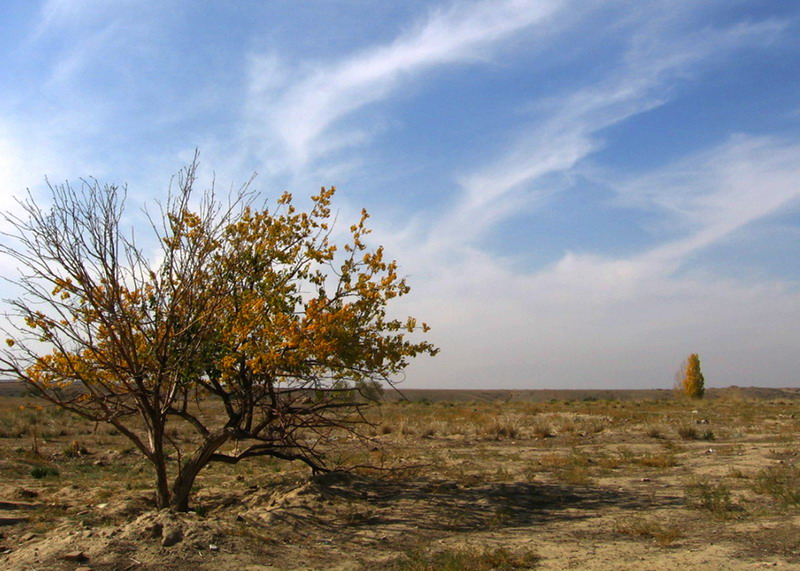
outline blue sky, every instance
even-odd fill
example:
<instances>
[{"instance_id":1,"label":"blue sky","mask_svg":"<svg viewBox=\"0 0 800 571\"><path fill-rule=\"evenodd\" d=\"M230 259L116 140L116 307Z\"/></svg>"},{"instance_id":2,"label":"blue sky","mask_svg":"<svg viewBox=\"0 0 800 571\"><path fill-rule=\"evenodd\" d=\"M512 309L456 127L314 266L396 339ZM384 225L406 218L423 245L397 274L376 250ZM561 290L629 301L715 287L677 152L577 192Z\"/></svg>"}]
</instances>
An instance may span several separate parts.
<instances>
[{"instance_id":1,"label":"blue sky","mask_svg":"<svg viewBox=\"0 0 800 571\"><path fill-rule=\"evenodd\" d=\"M679 363L692 351L700 354L708 386L800 386L800 2L607 0L384 1L380 0L227 2L158 0L10 0L0 4L0 200L8 207L27 189L42 194L44 176L55 182L93 176L104 182L127 183L133 205L164 196L170 177L200 148L204 181L237 186L257 171L256 188L271 196L288 189L298 197L335 184L340 219L351 220L362 206L372 213L375 240L399 261L414 290L395 310L429 321L441 355L414 363L407 372L406 387L471 388L669 388ZM4 259L0 269L7 276L15 269Z\"/></svg>"}]
</instances>

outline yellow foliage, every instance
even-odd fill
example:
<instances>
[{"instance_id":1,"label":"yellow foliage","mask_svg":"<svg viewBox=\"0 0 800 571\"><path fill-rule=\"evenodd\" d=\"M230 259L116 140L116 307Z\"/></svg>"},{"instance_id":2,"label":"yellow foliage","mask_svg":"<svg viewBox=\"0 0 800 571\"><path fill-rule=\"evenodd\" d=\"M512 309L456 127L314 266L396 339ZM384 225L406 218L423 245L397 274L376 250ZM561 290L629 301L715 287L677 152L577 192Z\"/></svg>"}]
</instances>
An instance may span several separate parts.
<instances>
[{"instance_id":1,"label":"yellow foliage","mask_svg":"<svg viewBox=\"0 0 800 571\"><path fill-rule=\"evenodd\" d=\"M683 394L690 398L702 398L704 395L704 377L701 371L699 357L696 353L692 353L687 359L681 383L681 389Z\"/></svg>"}]
</instances>

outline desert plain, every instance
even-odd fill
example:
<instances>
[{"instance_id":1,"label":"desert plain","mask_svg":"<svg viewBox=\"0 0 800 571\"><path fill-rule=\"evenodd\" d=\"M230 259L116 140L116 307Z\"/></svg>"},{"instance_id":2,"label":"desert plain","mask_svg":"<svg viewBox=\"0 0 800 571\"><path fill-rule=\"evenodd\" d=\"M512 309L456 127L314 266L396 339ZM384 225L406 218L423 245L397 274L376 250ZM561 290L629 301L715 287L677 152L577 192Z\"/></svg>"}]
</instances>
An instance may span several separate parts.
<instances>
[{"instance_id":1,"label":"desert plain","mask_svg":"<svg viewBox=\"0 0 800 571\"><path fill-rule=\"evenodd\" d=\"M190 513L155 511L151 469L130 443L108 426L92 424L28 395L17 385L3 383L0 395L0 568L33 570L288 569L488 570L493 569L729 569L800 568L800 389L709 388L703 400L676 398L671 391L461 391L409 390L385 395L385 401L370 408L363 440L343 437L331 455L333 471L313 476L305 465L261 458L235 466L211 465L198 477ZM178 430L169 436L177 441L193 437Z\"/></svg>"}]
</instances>

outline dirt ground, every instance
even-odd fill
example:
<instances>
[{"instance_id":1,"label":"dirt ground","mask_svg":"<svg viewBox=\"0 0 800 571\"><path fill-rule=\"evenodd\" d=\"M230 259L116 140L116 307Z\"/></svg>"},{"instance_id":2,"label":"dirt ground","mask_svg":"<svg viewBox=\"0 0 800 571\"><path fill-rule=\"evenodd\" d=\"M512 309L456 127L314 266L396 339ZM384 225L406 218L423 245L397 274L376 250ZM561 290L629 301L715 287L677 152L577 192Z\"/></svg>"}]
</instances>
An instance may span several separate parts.
<instances>
[{"instance_id":1,"label":"dirt ground","mask_svg":"<svg viewBox=\"0 0 800 571\"><path fill-rule=\"evenodd\" d=\"M191 513L181 514L153 510L150 469L122 438L106 427L91 425L25 397L0 397L0 567L7 569L342 569L729 569L800 568L799 390L764 400L732 390L703 401L609 398L601 400L585 395L579 400L485 399L385 403L374 410L370 444L359 458L376 467L311 477L304 467L265 459L234 467L209 467L199 478Z\"/></svg>"}]
</instances>

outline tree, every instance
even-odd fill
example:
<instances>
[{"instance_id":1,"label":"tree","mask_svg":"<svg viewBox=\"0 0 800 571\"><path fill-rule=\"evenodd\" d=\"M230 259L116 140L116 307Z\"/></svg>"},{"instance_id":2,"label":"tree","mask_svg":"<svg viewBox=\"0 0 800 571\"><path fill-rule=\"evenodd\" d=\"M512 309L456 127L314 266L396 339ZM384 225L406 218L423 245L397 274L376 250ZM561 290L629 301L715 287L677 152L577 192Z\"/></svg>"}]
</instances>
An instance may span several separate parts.
<instances>
[{"instance_id":1,"label":"tree","mask_svg":"<svg viewBox=\"0 0 800 571\"><path fill-rule=\"evenodd\" d=\"M699 399L704 396L704 377L701 371L699 358L698 354L693 353L686 360L679 370L676 389L686 397Z\"/></svg>"},{"instance_id":2,"label":"tree","mask_svg":"<svg viewBox=\"0 0 800 571\"><path fill-rule=\"evenodd\" d=\"M4 372L17 378L46 400L93 421L109 423L132 442L154 468L157 506L187 511L191 489L199 472L211 462L235 463L262 455L305 462L315 472L328 470L325 451L332 438L345 432L358 437L364 422L362 388L392 382L414 356L438 352L430 342L410 339L412 333L429 329L412 318L401 320L387 317L387 303L410 292L394 261L386 261L383 248L371 249L365 244L367 214L364 210L341 249L332 242L331 187L312 197L309 212L299 212L285 192L272 208L254 208L256 196L246 184L224 204L211 189L194 199L197 159L178 176L157 216L148 216L156 243L151 261L124 226L126 189L85 180L78 192L68 184L50 186L53 204L45 211L30 196L19 202L23 214L3 216L10 230L0 251L14 259L25 271L15 282L22 293L9 303L7 346L0 356ZM171 436L180 423L189 427L195 436L187 442Z\"/></svg>"}]
</instances>

